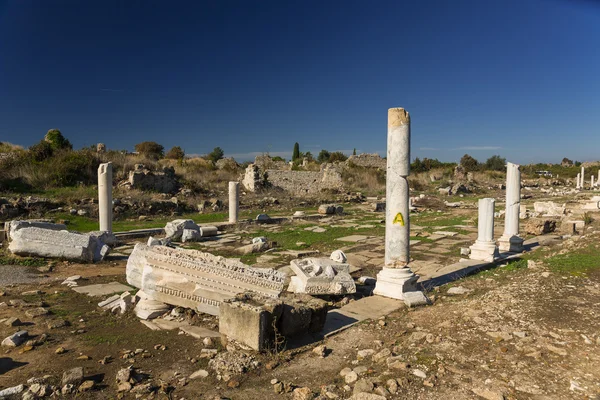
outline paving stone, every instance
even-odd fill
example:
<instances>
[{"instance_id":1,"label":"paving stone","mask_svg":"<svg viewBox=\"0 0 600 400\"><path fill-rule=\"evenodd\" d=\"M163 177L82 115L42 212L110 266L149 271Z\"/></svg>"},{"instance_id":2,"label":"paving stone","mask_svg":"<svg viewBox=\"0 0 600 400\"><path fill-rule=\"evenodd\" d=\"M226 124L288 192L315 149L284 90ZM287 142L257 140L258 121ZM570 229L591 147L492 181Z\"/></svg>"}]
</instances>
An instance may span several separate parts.
<instances>
[{"instance_id":1,"label":"paving stone","mask_svg":"<svg viewBox=\"0 0 600 400\"><path fill-rule=\"evenodd\" d=\"M74 287L73 290L79 293L85 294L92 297L109 295L115 293L130 291L134 290L132 287L124 285L120 283L116 282L112 282L107 284L97 284L84 286Z\"/></svg>"}]
</instances>

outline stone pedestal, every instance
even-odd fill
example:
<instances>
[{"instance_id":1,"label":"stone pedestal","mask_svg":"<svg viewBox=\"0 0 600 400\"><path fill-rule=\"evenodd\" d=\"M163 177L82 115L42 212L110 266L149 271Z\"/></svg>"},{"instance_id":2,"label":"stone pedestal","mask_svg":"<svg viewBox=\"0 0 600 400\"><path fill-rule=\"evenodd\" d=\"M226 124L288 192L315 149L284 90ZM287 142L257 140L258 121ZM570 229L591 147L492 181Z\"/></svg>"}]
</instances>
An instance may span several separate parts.
<instances>
[{"instance_id":1,"label":"stone pedestal","mask_svg":"<svg viewBox=\"0 0 600 400\"><path fill-rule=\"evenodd\" d=\"M501 251L516 252L523 252L523 239L518 236L519 232L520 191L521 178L520 175L519 165L511 163L507 163L506 201L505 224L504 234L499 238L499 248Z\"/></svg>"},{"instance_id":2,"label":"stone pedestal","mask_svg":"<svg viewBox=\"0 0 600 400\"><path fill-rule=\"evenodd\" d=\"M99 212L99 230L102 232L112 232L113 205L112 192L112 182L113 178L112 165L110 162L101 164L98 169L98 180Z\"/></svg>"},{"instance_id":3,"label":"stone pedestal","mask_svg":"<svg viewBox=\"0 0 600 400\"><path fill-rule=\"evenodd\" d=\"M404 299L403 292L416 291L415 284L418 278L410 269L408 265L410 260L409 250L410 236L409 207L409 190L407 177L410 173L410 115L402 108L393 108L388 110L387 172L386 185L386 221L385 244L385 266L377 276L377 281L374 294L397 299Z\"/></svg>"},{"instance_id":4,"label":"stone pedestal","mask_svg":"<svg viewBox=\"0 0 600 400\"><path fill-rule=\"evenodd\" d=\"M238 223L239 205L239 182L229 182L229 223Z\"/></svg>"},{"instance_id":5,"label":"stone pedestal","mask_svg":"<svg viewBox=\"0 0 600 400\"><path fill-rule=\"evenodd\" d=\"M490 198L479 199L478 224L478 237L474 245L470 247L471 252L469 258L471 259L489 262L493 262L495 258L499 255L497 247L493 239L494 229L494 213L495 199Z\"/></svg>"}]
</instances>

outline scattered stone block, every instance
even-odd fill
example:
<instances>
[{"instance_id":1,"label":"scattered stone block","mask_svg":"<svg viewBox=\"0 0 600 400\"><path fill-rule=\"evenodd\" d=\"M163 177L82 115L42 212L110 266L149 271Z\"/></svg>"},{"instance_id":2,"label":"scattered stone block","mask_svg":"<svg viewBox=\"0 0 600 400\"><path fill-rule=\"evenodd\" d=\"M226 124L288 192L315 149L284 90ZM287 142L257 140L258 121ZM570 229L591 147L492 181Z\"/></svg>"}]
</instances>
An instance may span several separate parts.
<instances>
[{"instance_id":1,"label":"scattered stone block","mask_svg":"<svg viewBox=\"0 0 600 400\"><path fill-rule=\"evenodd\" d=\"M84 373L83 367L76 367L64 372L62 378L62 384L63 386L71 384L72 385L79 385L83 381Z\"/></svg>"},{"instance_id":2,"label":"scattered stone block","mask_svg":"<svg viewBox=\"0 0 600 400\"><path fill-rule=\"evenodd\" d=\"M525 226L524 230L528 234L536 235L540 235L550 233L556 230L556 220L550 220L530 219Z\"/></svg>"},{"instance_id":3,"label":"scattered stone block","mask_svg":"<svg viewBox=\"0 0 600 400\"><path fill-rule=\"evenodd\" d=\"M118 282L112 282L107 284L98 284L83 286L74 287L73 290L79 293L85 294L91 297L109 295L115 293L119 293L129 291L133 289L129 286L124 285Z\"/></svg>"},{"instance_id":4,"label":"scattered stone block","mask_svg":"<svg viewBox=\"0 0 600 400\"><path fill-rule=\"evenodd\" d=\"M277 326L280 333L287 337L295 336L309 332L313 333L322 331L327 315L327 304L324 300L317 299L307 295L301 295L290 298L283 299L283 311L281 317Z\"/></svg>"},{"instance_id":5,"label":"scattered stone block","mask_svg":"<svg viewBox=\"0 0 600 400\"><path fill-rule=\"evenodd\" d=\"M26 331L19 331L9 336L2 341L1 345L5 347L16 347L20 345L25 342L25 341L28 337L28 332Z\"/></svg>"},{"instance_id":6,"label":"scattered stone block","mask_svg":"<svg viewBox=\"0 0 600 400\"><path fill-rule=\"evenodd\" d=\"M187 219L179 219L172 221L168 222L165 226L165 231L166 237L174 241L178 241L181 240L184 230L194 230L199 232L199 227L193 220Z\"/></svg>"},{"instance_id":7,"label":"scattered stone block","mask_svg":"<svg viewBox=\"0 0 600 400\"><path fill-rule=\"evenodd\" d=\"M71 232L64 230L47 229L38 227L20 227L11 231L9 250L14 254L22 256L30 256L52 258L61 258L83 262L101 262L111 249L101 241L97 236L90 234L83 234Z\"/></svg>"},{"instance_id":8,"label":"scattered stone block","mask_svg":"<svg viewBox=\"0 0 600 400\"><path fill-rule=\"evenodd\" d=\"M273 348L275 337L275 327L283 312L283 305L281 301L266 297L250 294L242 294L233 298L220 302L219 313L219 332L225 335L229 338L248 346L257 351L263 351Z\"/></svg>"},{"instance_id":9,"label":"scattered stone block","mask_svg":"<svg viewBox=\"0 0 600 400\"><path fill-rule=\"evenodd\" d=\"M291 261L290 266L296 276L292 277L290 285L288 290L296 293L321 294L350 294L356 292L356 287L354 281L349 273L349 265L345 263L340 263L324 258L305 258Z\"/></svg>"},{"instance_id":10,"label":"scattered stone block","mask_svg":"<svg viewBox=\"0 0 600 400\"><path fill-rule=\"evenodd\" d=\"M431 303L429 299L425 296L423 292L419 291L411 291L409 292L404 292L402 295L404 303L409 307L414 307L423 305L427 305Z\"/></svg>"}]
</instances>

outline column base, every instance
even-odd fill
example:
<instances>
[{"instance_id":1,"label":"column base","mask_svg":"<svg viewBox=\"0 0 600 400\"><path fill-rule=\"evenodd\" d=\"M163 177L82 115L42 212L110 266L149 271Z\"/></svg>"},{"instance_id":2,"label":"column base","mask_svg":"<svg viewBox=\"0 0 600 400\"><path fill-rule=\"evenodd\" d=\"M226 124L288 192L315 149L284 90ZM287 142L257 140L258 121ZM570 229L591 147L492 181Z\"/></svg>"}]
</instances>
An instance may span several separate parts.
<instances>
[{"instance_id":1,"label":"column base","mask_svg":"<svg viewBox=\"0 0 600 400\"><path fill-rule=\"evenodd\" d=\"M377 275L377 279L375 288L373 294L396 299L404 300L403 292L417 292L416 285L418 278L408 267L400 268L390 268L384 267Z\"/></svg>"},{"instance_id":2,"label":"column base","mask_svg":"<svg viewBox=\"0 0 600 400\"><path fill-rule=\"evenodd\" d=\"M498 246L500 251L518 253L523 252L523 238L515 235L509 237L504 235L499 238L498 242L499 246Z\"/></svg>"},{"instance_id":3,"label":"column base","mask_svg":"<svg viewBox=\"0 0 600 400\"><path fill-rule=\"evenodd\" d=\"M492 262L499 257L499 253L498 248L494 242L482 242L476 241L470 248L470 253L469 258L475 260L483 261L488 262Z\"/></svg>"}]
</instances>

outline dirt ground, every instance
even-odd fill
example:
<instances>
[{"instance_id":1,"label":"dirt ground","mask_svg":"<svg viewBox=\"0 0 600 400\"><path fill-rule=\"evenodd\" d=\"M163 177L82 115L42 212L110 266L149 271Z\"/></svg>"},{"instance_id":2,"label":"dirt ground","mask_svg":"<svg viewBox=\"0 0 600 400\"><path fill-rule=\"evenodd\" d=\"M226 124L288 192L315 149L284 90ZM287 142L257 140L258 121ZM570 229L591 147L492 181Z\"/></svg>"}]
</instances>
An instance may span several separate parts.
<instances>
[{"instance_id":1,"label":"dirt ground","mask_svg":"<svg viewBox=\"0 0 600 400\"><path fill-rule=\"evenodd\" d=\"M176 331L151 331L130 311L120 316L105 312L96 305L101 299L80 294L60 283L70 275L82 275L79 285L125 281L125 259L119 259L95 265L86 265L58 262L52 272L41 273L34 267L0 266L0 276L16 278L0 287L0 320L16 317L24 324L17 327L0 323L0 339L23 328L36 343L10 348L4 347L0 362L0 389L26 383L30 377L61 392L63 372L75 367L84 367L84 380L95 381L89 390L63 395L67 398L96 399L124 398L161 399L309 399L347 399L360 392L371 393L371 399L600 399L600 232L594 223L583 235L542 248L520 259L430 290L432 305L413 309L403 308L381 319L362 322L321 342L272 354L234 351L215 339L211 344ZM452 253L456 260L458 247L472 239L474 230L465 225L464 218L472 218L477 210L453 212L459 220L437 224L421 217L422 241L414 247L414 259L442 262ZM551 257L582 253L591 251L585 268L563 269L545 261ZM383 244L382 237L377 235L370 243L345 244L348 255L377 253ZM183 311L181 317L193 324L216 330L218 322L215 317ZM437 229L464 226L457 237L446 243L425 239ZM116 377L119 370L134 367L133 388L119 393ZM208 359L225 360L230 356L238 358L224 363L232 368L244 364L244 372L215 370ZM373 254L360 274L369 275L376 273L377 254ZM39 307L48 308L50 314L32 317L26 313ZM204 369L208 376L190 379L191 374ZM323 344L327 350L318 354L311 350ZM54 328L48 325L62 321L69 325ZM216 355L203 349L217 349Z\"/></svg>"}]
</instances>

